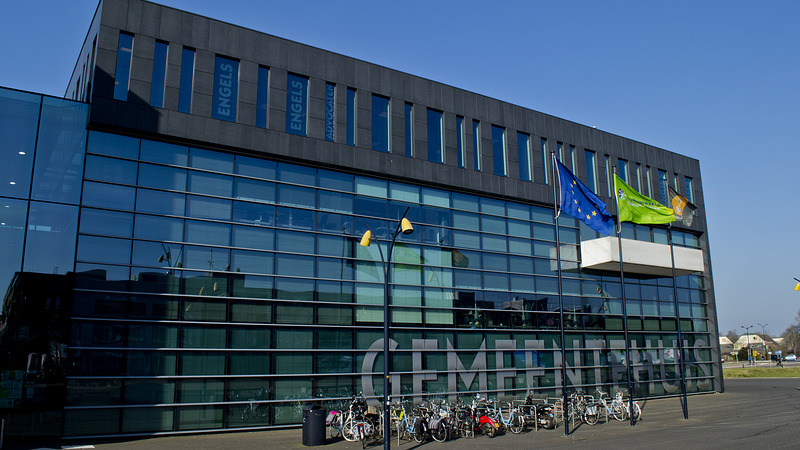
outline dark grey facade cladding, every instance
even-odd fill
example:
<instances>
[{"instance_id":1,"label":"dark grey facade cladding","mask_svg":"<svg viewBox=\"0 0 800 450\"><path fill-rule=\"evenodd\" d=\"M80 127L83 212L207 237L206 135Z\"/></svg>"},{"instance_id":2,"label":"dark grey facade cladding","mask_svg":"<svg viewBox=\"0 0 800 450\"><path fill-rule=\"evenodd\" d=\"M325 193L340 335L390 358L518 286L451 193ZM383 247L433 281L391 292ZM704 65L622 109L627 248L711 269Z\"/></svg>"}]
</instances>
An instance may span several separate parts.
<instances>
[{"instance_id":1,"label":"dark grey facade cladding","mask_svg":"<svg viewBox=\"0 0 800 450\"><path fill-rule=\"evenodd\" d=\"M619 157L651 168L651 189L657 193L657 169L693 178L698 215L691 229L702 232L706 229L700 169L698 160L519 106L345 56L223 22L140 0L103 0L80 55L85 58L97 33L96 67L91 96L91 128L145 135L237 151L242 151L336 169L353 170L390 178L511 199L522 199L550 205L554 200L552 186L542 184L543 163L539 138L546 138L549 150L555 150L557 142L575 146L578 176L585 174L584 148L597 152L599 194L614 210L603 171L605 155L609 155L613 165ZM210 118L215 54L240 60L237 124ZM287 72L310 77L308 138L285 135L285 101ZM392 99L391 128L392 154L371 151L367 146L371 139L371 94L375 93ZM118 37L120 30L135 34L134 54L128 103L112 99ZM169 65L164 109L148 107L154 40L169 41ZM445 111L445 164L432 163L427 160L426 108ZM180 53L184 46L196 49L195 73L191 115L178 112ZM266 130L255 126L257 70L259 65L270 68L268 121ZM491 125L505 127L509 167L507 178L492 174ZM323 140L324 88L326 82L336 83L336 143ZM519 180L516 131L530 134L533 183ZM346 146L346 90L349 86L357 90L357 147ZM414 123L414 159L405 157L404 103L413 103ZM464 117L464 168L457 167L455 115ZM481 171L474 171L472 119L480 121ZM67 91L74 90L82 69L78 63Z\"/></svg>"}]
</instances>

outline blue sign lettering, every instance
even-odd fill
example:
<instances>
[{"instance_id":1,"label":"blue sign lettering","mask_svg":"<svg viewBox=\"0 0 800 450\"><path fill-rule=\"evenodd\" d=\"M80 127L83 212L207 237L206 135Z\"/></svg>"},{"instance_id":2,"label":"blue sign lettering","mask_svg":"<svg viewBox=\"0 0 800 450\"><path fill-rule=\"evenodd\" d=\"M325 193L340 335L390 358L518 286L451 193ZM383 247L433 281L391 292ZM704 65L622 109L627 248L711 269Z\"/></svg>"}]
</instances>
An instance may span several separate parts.
<instances>
[{"instance_id":1,"label":"blue sign lettering","mask_svg":"<svg viewBox=\"0 0 800 450\"><path fill-rule=\"evenodd\" d=\"M306 136L307 109L307 96L308 80L297 76L289 74L287 78L287 89L286 132L293 134Z\"/></svg>"},{"instance_id":2,"label":"blue sign lettering","mask_svg":"<svg viewBox=\"0 0 800 450\"><path fill-rule=\"evenodd\" d=\"M218 119L236 122L236 111L238 80L238 61L233 60L219 56L217 56L215 62L214 82L212 104L212 117Z\"/></svg>"},{"instance_id":3,"label":"blue sign lettering","mask_svg":"<svg viewBox=\"0 0 800 450\"><path fill-rule=\"evenodd\" d=\"M334 123L335 115L334 117L335 105L335 86L330 83L326 85L325 115L325 139L328 141L334 141Z\"/></svg>"}]
</instances>

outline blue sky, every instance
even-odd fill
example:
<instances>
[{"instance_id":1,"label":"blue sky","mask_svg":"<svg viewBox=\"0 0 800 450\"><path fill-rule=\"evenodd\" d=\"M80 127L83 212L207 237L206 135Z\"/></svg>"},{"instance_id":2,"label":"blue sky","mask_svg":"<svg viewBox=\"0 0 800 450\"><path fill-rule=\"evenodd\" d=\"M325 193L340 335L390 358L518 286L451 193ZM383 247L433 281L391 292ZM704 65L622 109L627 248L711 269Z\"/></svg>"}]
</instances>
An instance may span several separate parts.
<instances>
[{"instance_id":1,"label":"blue sky","mask_svg":"<svg viewBox=\"0 0 800 450\"><path fill-rule=\"evenodd\" d=\"M699 159L707 212L720 333L750 325L767 324L766 331L778 336L792 322L800 307L800 293L791 290L799 274L800 227L798 112L800 91L800 2L787 0L767 1L536 1L320 1L162 0L163 4L279 36L462 88ZM5 1L0 22L0 82L2 86L62 96L98 2L92 0L41 0L24 2Z\"/></svg>"}]
</instances>

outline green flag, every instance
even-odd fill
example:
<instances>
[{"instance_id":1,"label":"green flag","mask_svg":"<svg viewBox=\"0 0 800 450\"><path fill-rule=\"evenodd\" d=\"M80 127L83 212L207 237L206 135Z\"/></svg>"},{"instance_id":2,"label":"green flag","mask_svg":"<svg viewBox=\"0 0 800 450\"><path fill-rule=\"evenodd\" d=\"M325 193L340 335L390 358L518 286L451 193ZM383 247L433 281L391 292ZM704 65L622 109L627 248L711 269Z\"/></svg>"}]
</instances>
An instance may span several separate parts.
<instances>
[{"instance_id":1,"label":"green flag","mask_svg":"<svg viewBox=\"0 0 800 450\"><path fill-rule=\"evenodd\" d=\"M674 211L670 208L663 206L658 202L641 194L629 186L615 174L614 179L620 222L626 221L641 224L661 224L670 223L675 221Z\"/></svg>"}]
</instances>

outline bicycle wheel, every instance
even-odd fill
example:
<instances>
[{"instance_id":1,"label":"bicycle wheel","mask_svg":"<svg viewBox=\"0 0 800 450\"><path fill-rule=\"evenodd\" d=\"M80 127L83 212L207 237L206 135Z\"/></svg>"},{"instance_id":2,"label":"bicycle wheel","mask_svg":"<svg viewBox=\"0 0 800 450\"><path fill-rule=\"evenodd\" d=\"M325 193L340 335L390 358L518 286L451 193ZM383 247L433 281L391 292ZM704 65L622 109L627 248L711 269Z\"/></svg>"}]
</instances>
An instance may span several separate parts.
<instances>
[{"instance_id":1,"label":"bicycle wheel","mask_svg":"<svg viewBox=\"0 0 800 450\"><path fill-rule=\"evenodd\" d=\"M440 422L437 428L431 431L431 435L434 440L438 442L443 442L447 440L449 432L449 428L444 422Z\"/></svg>"},{"instance_id":2,"label":"bicycle wheel","mask_svg":"<svg viewBox=\"0 0 800 450\"><path fill-rule=\"evenodd\" d=\"M346 441L350 442L354 442L358 441L358 438L356 430L357 422L352 418L345 420L341 432L342 436Z\"/></svg>"},{"instance_id":3,"label":"bicycle wheel","mask_svg":"<svg viewBox=\"0 0 800 450\"><path fill-rule=\"evenodd\" d=\"M490 438L492 438L496 436L497 432L497 427L490 423L484 423L481 427L481 429L482 433L486 435Z\"/></svg>"},{"instance_id":4,"label":"bicycle wheel","mask_svg":"<svg viewBox=\"0 0 800 450\"><path fill-rule=\"evenodd\" d=\"M519 415L512 416L512 418L508 426L509 431L510 431L514 434L520 434L524 430L525 426L525 420L523 416Z\"/></svg>"},{"instance_id":5,"label":"bicycle wheel","mask_svg":"<svg viewBox=\"0 0 800 450\"><path fill-rule=\"evenodd\" d=\"M583 421L590 425L594 425L598 423L599 419L599 406L595 404L589 405L585 408L583 416Z\"/></svg>"},{"instance_id":6,"label":"bicycle wheel","mask_svg":"<svg viewBox=\"0 0 800 450\"><path fill-rule=\"evenodd\" d=\"M341 414L336 414L332 420L330 424L330 428L329 432L332 439L335 439L342 435L342 431L343 423Z\"/></svg>"},{"instance_id":7,"label":"bicycle wheel","mask_svg":"<svg viewBox=\"0 0 800 450\"><path fill-rule=\"evenodd\" d=\"M641 418L642 413L641 408L638 403L639 402L634 402L633 414L633 418L634 422L638 422Z\"/></svg>"},{"instance_id":8,"label":"bicycle wheel","mask_svg":"<svg viewBox=\"0 0 800 450\"><path fill-rule=\"evenodd\" d=\"M625 405L619 402L613 401L611 405L609 413L614 419L618 421L622 421L626 420L627 416L627 409Z\"/></svg>"}]
</instances>

